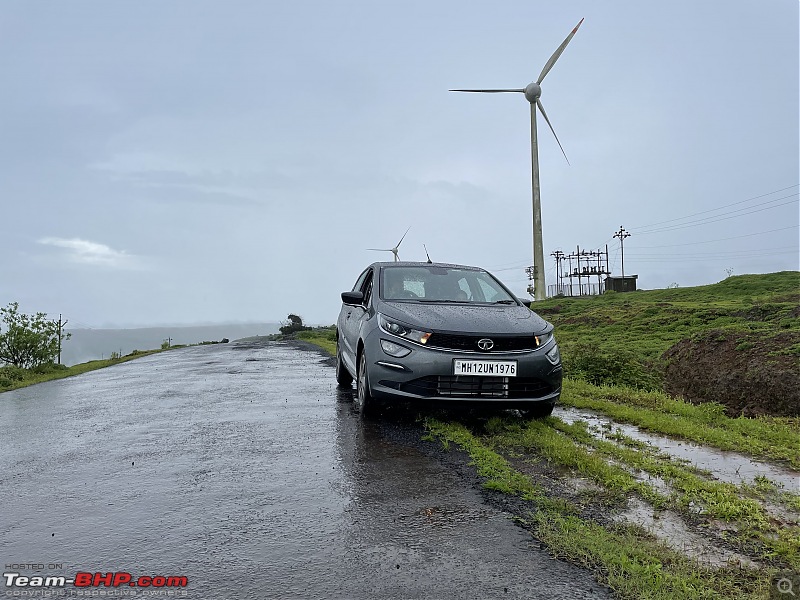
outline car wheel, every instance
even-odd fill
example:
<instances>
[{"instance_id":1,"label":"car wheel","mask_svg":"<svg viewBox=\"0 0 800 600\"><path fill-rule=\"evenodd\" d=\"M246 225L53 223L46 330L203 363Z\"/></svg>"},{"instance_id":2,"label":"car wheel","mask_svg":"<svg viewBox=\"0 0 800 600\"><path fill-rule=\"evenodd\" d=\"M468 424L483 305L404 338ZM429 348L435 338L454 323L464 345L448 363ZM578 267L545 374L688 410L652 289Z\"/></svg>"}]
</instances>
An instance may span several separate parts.
<instances>
[{"instance_id":1,"label":"car wheel","mask_svg":"<svg viewBox=\"0 0 800 600\"><path fill-rule=\"evenodd\" d=\"M353 381L352 376L347 369L342 360L339 341L337 336L336 353L336 380L339 385L350 387Z\"/></svg>"},{"instance_id":2,"label":"car wheel","mask_svg":"<svg viewBox=\"0 0 800 600\"><path fill-rule=\"evenodd\" d=\"M552 414L555 404L550 402L542 402L532 405L527 409L518 409L524 419L541 419L549 416Z\"/></svg>"},{"instance_id":3,"label":"car wheel","mask_svg":"<svg viewBox=\"0 0 800 600\"><path fill-rule=\"evenodd\" d=\"M374 401L371 394L368 377L366 355L365 351L362 351L359 357L359 361L356 386L357 390L356 396L359 409L362 414L368 414L372 412Z\"/></svg>"}]
</instances>

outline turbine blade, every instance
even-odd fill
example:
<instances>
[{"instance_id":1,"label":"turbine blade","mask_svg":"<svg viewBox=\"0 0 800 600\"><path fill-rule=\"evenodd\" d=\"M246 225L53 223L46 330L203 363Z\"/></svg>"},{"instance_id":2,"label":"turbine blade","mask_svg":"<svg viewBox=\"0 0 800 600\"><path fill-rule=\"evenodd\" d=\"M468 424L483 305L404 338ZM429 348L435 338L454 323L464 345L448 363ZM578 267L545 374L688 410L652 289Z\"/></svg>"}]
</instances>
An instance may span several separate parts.
<instances>
[{"instance_id":1,"label":"turbine blade","mask_svg":"<svg viewBox=\"0 0 800 600\"><path fill-rule=\"evenodd\" d=\"M561 149L568 164L570 164L566 154L556 134L554 129L547 116L542 104L540 100L537 100L537 105L547 123L551 130L558 144Z\"/></svg>"},{"instance_id":2,"label":"turbine blade","mask_svg":"<svg viewBox=\"0 0 800 600\"><path fill-rule=\"evenodd\" d=\"M502 93L513 92L524 93L524 89L452 89L447 91L456 92L466 92L489 93Z\"/></svg>"},{"instance_id":3,"label":"turbine blade","mask_svg":"<svg viewBox=\"0 0 800 600\"><path fill-rule=\"evenodd\" d=\"M553 66L575 34L582 23L584 19L582 18L581 20L571 32L550 58L544 67L536 83L541 84L543 80Z\"/></svg>"},{"instance_id":4,"label":"turbine blade","mask_svg":"<svg viewBox=\"0 0 800 600\"><path fill-rule=\"evenodd\" d=\"M398 249L404 238L407 234L410 229L410 226L405 233L403 235L398 243L395 248L395 250Z\"/></svg>"},{"instance_id":5,"label":"turbine blade","mask_svg":"<svg viewBox=\"0 0 800 600\"><path fill-rule=\"evenodd\" d=\"M392 252L395 250L393 249L381 249L369 248L366 250L377 251L388 251Z\"/></svg>"}]
</instances>

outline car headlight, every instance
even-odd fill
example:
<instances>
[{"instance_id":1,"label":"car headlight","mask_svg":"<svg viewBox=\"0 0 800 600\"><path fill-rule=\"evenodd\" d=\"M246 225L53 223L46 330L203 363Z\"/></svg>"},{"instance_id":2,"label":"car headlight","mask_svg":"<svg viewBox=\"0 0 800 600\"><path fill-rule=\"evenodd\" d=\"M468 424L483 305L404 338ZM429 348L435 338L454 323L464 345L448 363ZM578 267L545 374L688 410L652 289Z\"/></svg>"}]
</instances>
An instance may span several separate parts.
<instances>
[{"instance_id":1,"label":"car headlight","mask_svg":"<svg viewBox=\"0 0 800 600\"><path fill-rule=\"evenodd\" d=\"M546 358L554 365L558 365L561 361L560 353L557 344L545 354Z\"/></svg>"},{"instance_id":2,"label":"car headlight","mask_svg":"<svg viewBox=\"0 0 800 600\"><path fill-rule=\"evenodd\" d=\"M412 328L412 327L394 320L390 319L379 313L378 320L380 328L387 333L400 337L419 344L426 344L432 333Z\"/></svg>"},{"instance_id":3,"label":"car headlight","mask_svg":"<svg viewBox=\"0 0 800 600\"><path fill-rule=\"evenodd\" d=\"M548 343L553 336L553 332L548 332L550 333L545 333L534 336L536 341L536 347L538 348L542 347Z\"/></svg>"},{"instance_id":4,"label":"car headlight","mask_svg":"<svg viewBox=\"0 0 800 600\"><path fill-rule=\"evenodd\" d=\"M380 341L383 351L390 356L397 358L401 358L406 356L411 353L410 349L406 347L391 341L382 339Z\"/></svg>"}]
</instances>

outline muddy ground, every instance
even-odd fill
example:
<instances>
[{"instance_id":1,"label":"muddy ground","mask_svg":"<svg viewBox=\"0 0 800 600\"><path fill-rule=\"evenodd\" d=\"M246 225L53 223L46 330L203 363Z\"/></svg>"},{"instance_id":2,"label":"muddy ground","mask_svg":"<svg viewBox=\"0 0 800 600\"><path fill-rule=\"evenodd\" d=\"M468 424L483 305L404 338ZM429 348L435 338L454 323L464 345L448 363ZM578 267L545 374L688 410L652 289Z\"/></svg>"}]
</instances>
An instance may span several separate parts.
<instances>
[{"instance_id":1,"label":"muddy ground","mask_svg":"<svg viewBox=\"0 0 800 600\"><path fill-rule=\"evenodd\" d=\"M800 346L800 332L788 331L769 336L759 332L750 333L714 330L691 340L683 340L668 350L662 357L666 361L665 388L669 394L683 397L694 403L713 401L725 405L728 416L749 416L767 415L789 417L800 417L800 370L798 355L787 350L793 346Z\"/></svg>"}]
</instances>

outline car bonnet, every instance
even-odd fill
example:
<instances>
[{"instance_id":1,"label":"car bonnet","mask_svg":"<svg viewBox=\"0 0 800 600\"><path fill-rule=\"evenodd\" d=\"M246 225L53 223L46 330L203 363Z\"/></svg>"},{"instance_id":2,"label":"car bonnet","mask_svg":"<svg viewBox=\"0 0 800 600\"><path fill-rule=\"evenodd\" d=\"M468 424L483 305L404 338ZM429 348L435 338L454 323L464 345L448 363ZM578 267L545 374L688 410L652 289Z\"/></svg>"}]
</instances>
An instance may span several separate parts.
<instances>
[{"instance_id":1,"label":"car bonnet","mask_svg":"<svg viewBox=\"0 0 800 600\"><path fill-rule=\"evenodd\" d=\"M385 316L399 320L407 324L427 330L446 332L513 334L539 334L551 328L550 324L525 306L473 304L438 304L428 303L383 301L379 309Z\"/></svg>"}]
</instances>

